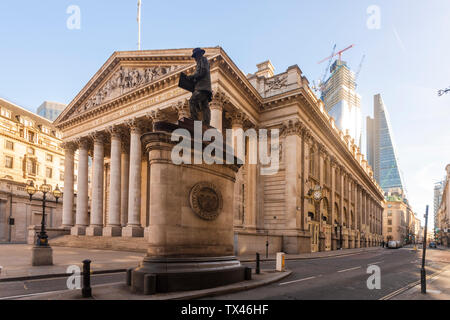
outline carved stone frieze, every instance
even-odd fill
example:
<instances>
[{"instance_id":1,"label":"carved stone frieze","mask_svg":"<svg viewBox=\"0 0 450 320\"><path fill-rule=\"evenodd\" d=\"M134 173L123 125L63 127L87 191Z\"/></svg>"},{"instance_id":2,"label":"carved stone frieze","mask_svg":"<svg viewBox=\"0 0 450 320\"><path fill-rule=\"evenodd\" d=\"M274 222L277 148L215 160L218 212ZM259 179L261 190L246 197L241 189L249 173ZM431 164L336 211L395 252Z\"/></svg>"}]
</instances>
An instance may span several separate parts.
<instances>
[{"instance_id":1,"label":"carved stone frieze","mask_svg":"<svg viewBox=\"0 0 450 320\"><path fill-rule=\"evenodd\" d=\"M103 103L113 99L134 89L149 83L162 77L169 73L178 69L183 66L177 66L157 66L145 68L132 68L122 67L101 87L85 102L73 113L79 114Z\"/></svg>"}]
</instances>

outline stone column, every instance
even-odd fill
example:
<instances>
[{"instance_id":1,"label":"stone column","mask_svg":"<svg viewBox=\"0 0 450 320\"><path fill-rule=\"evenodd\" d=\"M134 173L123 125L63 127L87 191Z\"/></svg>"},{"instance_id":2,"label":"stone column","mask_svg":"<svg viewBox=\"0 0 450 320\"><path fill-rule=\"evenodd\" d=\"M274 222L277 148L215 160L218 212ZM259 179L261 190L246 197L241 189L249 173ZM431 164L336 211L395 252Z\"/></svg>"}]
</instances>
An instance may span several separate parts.
<instances>
[{"instance_id":1,"label":"stone column","mask_svg":"<svg viewBox=\"0 0 450 320\"><path fill-rule=\"evenodd\" d=\"M123 136L122 138L122 142L121 163L121 223L122 227L126 227L128 220L128 208L129 186L129 166L130 162L129 149L129 145L127 141L123 141Z\"/></svg>"},{"instance_id":2,"label":"stone column","mask_svg":"<svg viewBox=\"0 0 450 320\"><path fill-rule=\"evenodd\" d=\"M79 140L78 170L77 193L76 218L76 224L71 230L71 235L85 235L87 224L88 226L88 143L87 139L84 138Z\"/></svg>"},{"instance_id":3,"label":"stone column","mask_svg":"<svg viewBox=\"0 0 450 320\"><path fill-rule=\"evenodd\" d=\"M218 102L213 101L210 105L211 115L211 120L210 125L218 130L222 132L222 122L223 106Z\"/></svg>"},{"instance_id":4,"label":"stone column","mask_svg":"<svg viewBox=\"0 0 450 320\"><path fill-rule=\"evenodd\" d=\"M227 102L227 98L225 94L221 92L215 92L213 96L213 98L210 104L211 116L211 120L210 125L215 128L222 132L223 128L222 120L223 112L223 107L226 102Z\"/></svg>"},{"instance_id":5,"label":"stone column","mask_svg":"<svg viewBox=\"0 0 450 320\"><path fill-rule=\"evenodd\" d=\"M103 203L104 181L104 141L103 136L99 134L95 134L93 137L94 143L93 166L92 189L91 214L90 221L90 226L86 230L86 235L93 236L101 236L103 228Z\"/></svg>"},{"instance_id":6,"label":"stone column","mask_svg":"<svg viewBox=\"0 0 450 320\"><path fill-rule=\"evenodd\" d=\"M130 123L130 158L129 181L128 215L127 226L122 229L122 237L143 237L143 229L140 222L141 206L141 164L142 152L140 136L141 138L141 131L135 120Z\"/></svg>"},{"instance_id":7,"label":"stone column","mask_svg":"<svg viewBox=\"0 0 450 320\"><path fill-rule=\"evenodd\" d=\"M65 151L64 166L64 182L63 205L63 209L62 226L65 228L70 228L74 226L74 217L73 213L74 201L74 155L76 148L75 143L65 143L63 146Z\"/></svg>"},{"instance_id":8,"label":"stone column","mask_svg":"<svg viewBox=\"0 0 450 320\"><path fill-rule=\"evenodd\" d=\"M121 149L122 149L120 133L117 128L112 128L109 130L111 137L111 147L110 170L110 184L109 205L107 226L103 230L103 236L121 236L122 231L120 218L121 202Z\"/></svg>"}]
</instances>

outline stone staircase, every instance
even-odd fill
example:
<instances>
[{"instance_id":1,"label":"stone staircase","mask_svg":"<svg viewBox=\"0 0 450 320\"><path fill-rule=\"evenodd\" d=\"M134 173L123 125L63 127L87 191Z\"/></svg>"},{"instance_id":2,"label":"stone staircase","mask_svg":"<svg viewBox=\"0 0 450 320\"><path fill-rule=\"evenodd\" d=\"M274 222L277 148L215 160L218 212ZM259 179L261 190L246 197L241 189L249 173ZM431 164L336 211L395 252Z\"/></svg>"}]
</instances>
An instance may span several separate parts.
<instances>
[{"instance_id":1,"label":"stone staircase","mask_svg":"<svg viewBox=\"0 0 450 320\"><path fill-rule=\"evenodd\" d=\"M148 243L143 237L137 238L108 237L102 236L82 236L67 235L55 238L49 240L49 245L57 247L65 247L86 248L91 249L114 250L120 251L143 252L147 252Z\"/></svg>"}]
</instances>

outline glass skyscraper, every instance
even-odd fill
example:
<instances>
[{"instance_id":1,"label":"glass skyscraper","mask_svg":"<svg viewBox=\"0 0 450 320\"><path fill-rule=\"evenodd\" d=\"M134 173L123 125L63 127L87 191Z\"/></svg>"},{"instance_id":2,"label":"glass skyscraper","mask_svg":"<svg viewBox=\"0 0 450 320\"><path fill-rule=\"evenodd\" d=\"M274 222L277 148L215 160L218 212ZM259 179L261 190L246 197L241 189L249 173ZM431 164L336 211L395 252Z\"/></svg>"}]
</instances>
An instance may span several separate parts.
<instances>
[{"instance_id":1,"label":"glass skyscraper","mask_svg":"<svg viewBox=\"0 0 450 320\"><path fill-rule=\"evenodd\" d=\"M389 118L389 114L380 94L374 95L374 118L367 117L367 157L369 165L373 168L374 176L377 181L385 192L387 192L392 189L400 188L404 194L405 192L404 186L399 169L395 146L393 139L392 131Z\"/></svg>"},{"instance_id":2,"label":"glass skyscraper","mask_svg":"<svg viewBox=\"0 0 450 320\"><path fill-rule=\"evenodd\" d=\"M324 85L324 89L322 93L322 99L324 102L325 108L331 117L332 116L335 120L336 125L344 134L349 134L357 145L361 147L361 124L362 120L360 102L361 98L356 92L355 74L350 70L345 62L337 59L330 68L331 75Z\"/></svg>"}]
</instances>

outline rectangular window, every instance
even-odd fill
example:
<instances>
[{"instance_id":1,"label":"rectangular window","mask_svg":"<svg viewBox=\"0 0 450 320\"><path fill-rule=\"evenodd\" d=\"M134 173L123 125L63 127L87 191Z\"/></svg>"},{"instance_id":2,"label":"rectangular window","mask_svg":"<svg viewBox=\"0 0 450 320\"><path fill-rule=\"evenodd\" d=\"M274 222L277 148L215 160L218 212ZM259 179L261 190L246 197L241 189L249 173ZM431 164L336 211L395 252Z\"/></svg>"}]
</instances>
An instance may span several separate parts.
<instances>
[{"instance_id":1,"label":"rectangular window","mask_svg":"<svg viewBox=\"0 0 450 320\"><path fill-rule=\"evenodd\" d=\"M389 219L388 221L388 225L392 225L392 220Z\"/></svg>"},{"instance_id":2,"label":"rectangular window","mask_svg":"<svg viewBox=\"0 0 450 320\"><path fill-rule=\"evenodd\" d=\"M64 181L64 172L62 171L60 171L60 181Z\"/></svg>"},{"instance_id":3,"label":"rectangular window","mask_svg":"<svg viewBox=\"0 0 450 320\"><path fill-rule=\"evenodd\" d=\"M5 167L11 169L13 168L13 157L7 156L5 158Z\"/></svg>"},{"instance_id":4,"label":"rectangular window","mask_svg":"<svg viewBox=\"0 0 450 320\"><path fill-rule=\"evenodd\" d=\"M46 161L51 162L53 162L53 156L50 154L46 154Z\"/></svg>"},{"instance_id":5,"label":"rectangular window","mask_svg":"<svg viewBox=\"0 0 450 320\"><path fill-rule=\"evenodd\" d=\"M8 141L8 139L5 144L5 148L9 150L14 150L14 143L12 141Z\"/></svg>"},{"instance_id":6,"label":"rectangular window","mask_svg":"<svg viewBox=\"0 0 450 320\"><path fill-rule=\"evenodd\" d=\"M35 136L34 132L28 132L28 134L29 142L30 142L34 143L35 141Z\"/></svg>"},{"instance_id":7,"label":"rectangular window","mask_svg":"<svg viewBox=\"0 0 450 320\"><path fill-rule=\"evenodd\" d=\"M392 211L388 211L387 216L392 216Z\"/></svg>"},{"instance_id":8,"label":"rectangular window","mask_svg":"<svg viewBox=\"0 0 450 320\"><path fill-rule=\"evenodd\" d=\"M36 175L36 163L30 159L28 159L27 162L27 173L30 174Z\"/></svg>"},{"instance_id":9,"label":"rectangular window","mask_svg":"<svg viewBox=\"0 0 450 320\"><path fill-rule=\"evenodd\" d=\"M10 111L3 108L1 110L1 115L5 117L10 119L11 117L11 113Z\"/></svg>"},{"instance_id":10,"label":"rectangular window","mask_svg":"<svg viewBox=\"0 0 450 320\"><path fill-rule=\"evenodd\" d=\"M387 230L388 232L392 232L392 228L390 226Z\"/></svg>"},{"instance_id":11,"label":"rectangular window","mask_svg":"<svg viewBox=\"0 0 450 320\"><path fill-rule=\"evenodd\" d=\"M46 177L48 178L52 178L52 168L47 167L46 170Z\"/></svg>"},{"instance_id":12,"label":"rectangular window","mask_svg":"<svg viewBox=\"0 0 450 320\"><path fill-rule=\"evenodd\" d=\"M34 149L30 147L27 148L27 153L31 155L34 155L35 153Z\"/></svg>"}]
</instances>

